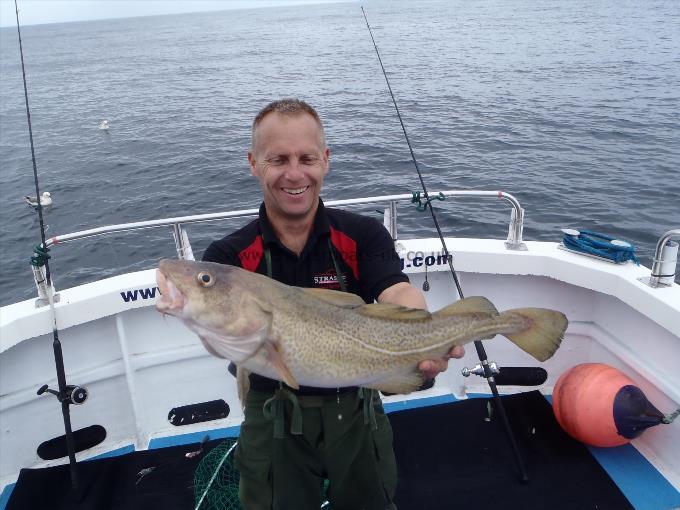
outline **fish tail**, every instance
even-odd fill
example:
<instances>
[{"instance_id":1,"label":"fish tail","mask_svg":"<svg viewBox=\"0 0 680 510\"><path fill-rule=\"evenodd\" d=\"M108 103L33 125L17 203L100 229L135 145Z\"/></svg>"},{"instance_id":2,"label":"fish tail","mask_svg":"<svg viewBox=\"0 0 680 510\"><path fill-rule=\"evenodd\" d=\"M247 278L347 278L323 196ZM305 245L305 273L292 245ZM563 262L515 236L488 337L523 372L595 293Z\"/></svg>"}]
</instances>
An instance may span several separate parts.
<instances>
[{"instance_id":1,"label":"fish tail","mask_svg":"<svg viewBox=\"0 0 680 510\"><path fill-rule=\"evenodd\" d=\"M559 347L568 324L566 316L560 312L541 308L519 308L503 312L498 318L505 324L513 324L510 328L500 332L523 350L541 362L550 358Z\"/></svg>"}]
</instances>

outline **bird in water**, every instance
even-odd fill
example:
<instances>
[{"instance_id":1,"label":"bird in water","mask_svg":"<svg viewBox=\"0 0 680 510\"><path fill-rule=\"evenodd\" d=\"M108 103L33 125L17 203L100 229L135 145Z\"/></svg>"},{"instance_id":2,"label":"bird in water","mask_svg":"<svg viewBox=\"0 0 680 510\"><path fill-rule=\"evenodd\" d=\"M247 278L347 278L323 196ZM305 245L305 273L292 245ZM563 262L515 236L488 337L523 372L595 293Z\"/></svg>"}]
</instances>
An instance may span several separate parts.
<instances>
[{"instance_id":1,"label":"bird in water","mask_svg":"<svg viewBox=\"0 0 680 510\"><path fill-rule=\"evenodd\" d=\"M109 125L108 120L102 120L99 125L99 129L102 130L107 130L109 129Z\"/></svg>"},{"instance_id":2,"label":"bird in water","mask_svg":"<svg viewBox=\"0 0 680 510\"><path fill-rule=\"evenodd\" d=\"M52 204L52 200L50 192L45 192L41 193L40 200L40 205L44 206L48 206ZM39 207L38 206L38 201L36 196L25 196L24 198L27 204L35 208Z\"/></svg>"}]
</instances>

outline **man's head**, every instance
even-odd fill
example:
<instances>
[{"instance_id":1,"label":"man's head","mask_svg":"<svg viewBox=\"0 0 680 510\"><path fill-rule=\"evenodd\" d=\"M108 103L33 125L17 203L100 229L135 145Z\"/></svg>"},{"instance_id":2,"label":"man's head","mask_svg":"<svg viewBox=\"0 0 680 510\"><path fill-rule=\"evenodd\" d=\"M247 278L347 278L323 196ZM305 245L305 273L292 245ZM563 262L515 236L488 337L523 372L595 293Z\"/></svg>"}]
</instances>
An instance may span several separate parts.
<instances>
[{"instance_id":1,"label":"man's head","mask_svg":"<svg viewBox=\"0 0 680 510\"><path fill-rule=\"evenodd\" d=\"M287 98L279 100L273 101L260 110L253 121L251 135L251 152L255 152L257 135L258 128L265 117L270 114L275 113L286 116L297 116L307 114L311 116L317 122L320 132L321 142L325 148L325 135L323 125L317 111L310 105L304 101L292 98Z\"/></svg>"},{"instance_id":2,"label":"man's head","mask_svg":"<svg viewBox=\"0 0 680 510\"><path fill-rule=\"evenodd\" d=\"M294 221L308 218L315 213L324 177L328 171L330 150L326 147L323 127L316 111L305 102L294 99L283 99L269 104L258 113L253 123L252 132L252 145L248 155L248 159L252 174L260 181L269 218L273 221L279 220Z\"/></svg>"}]
</instances>

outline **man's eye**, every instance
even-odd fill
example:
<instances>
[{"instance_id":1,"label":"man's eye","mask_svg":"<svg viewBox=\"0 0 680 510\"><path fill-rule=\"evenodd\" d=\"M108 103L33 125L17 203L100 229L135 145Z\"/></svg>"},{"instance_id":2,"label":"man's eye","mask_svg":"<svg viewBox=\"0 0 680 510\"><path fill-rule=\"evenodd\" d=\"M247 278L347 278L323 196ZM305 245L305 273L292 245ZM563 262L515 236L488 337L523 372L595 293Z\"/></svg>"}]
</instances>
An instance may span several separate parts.
<instances>
[{"instance_id":1,"label":"man's eye","mask_svg":"<svg viewBox=\"0 0 680 510\"><path fill-rule=\"evenodd\" d=\"M285 162L284 158L278 157L274 157L276 158L270 158L268 161L268 163L275 166L281 165Z\"/></svg>"},{"instance_id":2,"label":"man's eye","mask_svg":"<svg viewBox=\"0 0 680 510\"><path fill-rule=\"evenodd\" d=\"M301 158L301 162L304 164L309 165L313 165L318 163L319 162L319 158L312 156L307 156L309 157L305 157Z\"/></svg>"}]
</instances>

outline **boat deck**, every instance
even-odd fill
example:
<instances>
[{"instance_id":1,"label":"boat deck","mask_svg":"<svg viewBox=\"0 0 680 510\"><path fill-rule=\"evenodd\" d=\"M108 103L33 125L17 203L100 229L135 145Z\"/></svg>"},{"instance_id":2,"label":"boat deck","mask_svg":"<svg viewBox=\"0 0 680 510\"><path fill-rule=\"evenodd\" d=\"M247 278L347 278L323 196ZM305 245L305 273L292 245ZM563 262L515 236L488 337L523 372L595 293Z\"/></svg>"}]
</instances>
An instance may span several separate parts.
<instances>
[{"instance_id":1,"label":"boat deck","mask_svg":"<svg viewBox=\"0 0 680 510\"><path fill-rule=\"evenodd\" d=\"M528 483L521 482L505 433L498 419L488 412L489 395L471 394L461 401L450 395L438 395L385 403L385 409L391 416L400 475L396 502L399 509L497 508L501 500L504 508L541 509L660 510L680 508L680 494L631 444L611 449L587 448L564 433L553 417L548 399L535 391L502 397L530 478ZM132 445L100 456L80 465L87 496L76 504L68 496L69 472L67 465L23 471L16 486L7 487L0 500L1 510L39 509L128 508L190 508L195 506L194 474L200 463L222 440L238 436L238 426L210 431L155 439L146 451L135 452ZM196 450L207 433L211 439L196 459L187 459L185 453ZM227 461L222 476L226 479L231 466Z\"/></svg>"}]
</instances>

